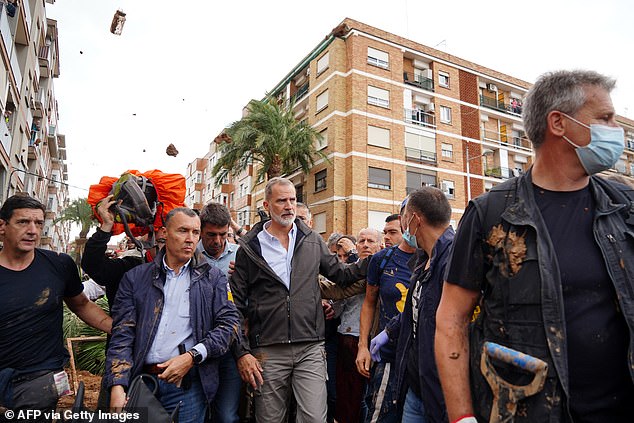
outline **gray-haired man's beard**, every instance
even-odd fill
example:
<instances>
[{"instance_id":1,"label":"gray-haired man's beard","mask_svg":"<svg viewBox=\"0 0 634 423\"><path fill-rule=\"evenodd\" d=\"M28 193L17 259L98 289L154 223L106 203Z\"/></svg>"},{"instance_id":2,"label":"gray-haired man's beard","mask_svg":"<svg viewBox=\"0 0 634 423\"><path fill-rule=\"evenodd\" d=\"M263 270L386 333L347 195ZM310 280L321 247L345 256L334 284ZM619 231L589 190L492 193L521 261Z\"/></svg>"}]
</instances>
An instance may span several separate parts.
<instances>
[{"instance_id":1,"label":"gray-haired man's beard","mask_svg":"<svg viewBox=\"0 0 634 423\"><path fill-rule=\"evenodd\" d=\"M271 219L281 226L291 226L293 223L295 219L295 215L292 215L294 216L288 218L284 218L281 216L276 215L271 213Z\"/></svg>"}]
</instances>

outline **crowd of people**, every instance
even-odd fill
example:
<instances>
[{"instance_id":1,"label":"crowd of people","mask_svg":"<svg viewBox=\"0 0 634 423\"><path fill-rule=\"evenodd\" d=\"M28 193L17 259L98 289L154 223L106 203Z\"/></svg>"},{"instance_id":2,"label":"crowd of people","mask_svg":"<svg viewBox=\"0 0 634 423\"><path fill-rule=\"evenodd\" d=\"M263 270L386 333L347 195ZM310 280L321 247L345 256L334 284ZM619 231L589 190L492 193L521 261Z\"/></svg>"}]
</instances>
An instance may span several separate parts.
<instances>
[{"instance_id":1,"label":"crowd of people","mask_svg":"<svg viewBox=\"0 0 634 423\"><path fill-rule=\"evenodd\" d=\"M111 317L84 295L76 266L70 257L37 248L44 221L44 205L28 196L16 195L5 200L0 211L0 399L3 409L54 410L62 385L67 354L62 343L62 302L88 324L109 333L99 408L125 410L128 389L135 378L146 373L157 387L155 395L168 413L177 408L180 422L434 422L467 423L495 421L538 422L611 422L628 420L634 412L634 189L595 175L612 167L623 151L624 132L616 123L610 95L615 81L592 71L557 71L541 76L522 102L524 126L536 154L531 169L469 202L456 232L450 225L452 206L441 190L423 185L409 194L396 214L388 216L383 228L364 228L357 234L331 234L326 241L313 229L310 208L296 201L295 187L289 179L274 177L266 183L263 205L269 215L246 231L234 223L226 206L210 202L199 212L182 206L169 211L150 251L113 258L106 253L114 222L112 195L103 199L96 208L101 224L86 244L81 266L106 291Z\"/></svg>"}]
</instances>

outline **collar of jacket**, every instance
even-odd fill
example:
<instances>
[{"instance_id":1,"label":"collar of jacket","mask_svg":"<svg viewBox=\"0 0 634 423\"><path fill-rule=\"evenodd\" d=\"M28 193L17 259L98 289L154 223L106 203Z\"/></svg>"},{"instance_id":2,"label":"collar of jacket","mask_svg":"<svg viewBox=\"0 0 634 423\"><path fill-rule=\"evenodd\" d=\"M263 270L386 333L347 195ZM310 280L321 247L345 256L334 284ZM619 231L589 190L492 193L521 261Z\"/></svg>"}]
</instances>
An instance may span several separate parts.
<instances>
[{"instance_id":1,"label":"collar of jacket","mask_svg":"<svg viewBox=\"0 0 634 423\"><path fill-rule=\"evenodd\" d=\"M538 208L533 193L532 166L527 172L521 175L513 182L515 185L515 192L513 201L502 214L502 218L512 224L519 225L527 225L534 226L538 220L537 216ZM616 212L626 206L622 204L615 204L595 180L596 176L591 176L589 183L590 189L595 201L596 207L596 212L595 216L610 214Z\"/></svg>"},{"instance_id":2,"label":"collar of jacket","mask_svg":"<svg viewBox=\"0 0 634 423\"><path fill-rule=\"evenodd\" d=\"M279 282L283 284L282 280L279 277L270 267L267 262L262 258L261 249L257 236L263 229L265 223L270 220L265 220L257 223L251 228L245 236L238 238L237 242L244 250L247 255L264 270L268 272L270 276L276 278ZM297 251L298 247L304 239L312 230L302 221L296 218L295 222L297 229L294 252Z\"/></svg>"},{"instance_id":3,"label":"collar of jacket","mask_svg":"<svg viewBox=\"0 0 634 423\"><path fill-rule=\"evenodd\" d=\"M438 258L444 255L451 246L454 238L455 230L449 225L437 240L433 247L430 267L432 267ZM412 271L414 273L421 270L429 259L429 257L423 249L418 248L416 251L414 256L409 260L408 265Z\"/></svg>"},{"instance_id":4,"label":"collar of jacket","mask_svg":"<svg viewBox=\"0 0 634 423\"><path fill-rule=\"evenodd\" d=\"M191 273L191 283L199 280L202 276L211 266L200 252L195 251L193 256L189 265L189 270ZM152 275L153 280L160 280L164 282L166 277L166 273L163 264L163 259L165 256L165 249L164 247L154 259L152 263L153 264Z\"/></svg>"}]
</instances>

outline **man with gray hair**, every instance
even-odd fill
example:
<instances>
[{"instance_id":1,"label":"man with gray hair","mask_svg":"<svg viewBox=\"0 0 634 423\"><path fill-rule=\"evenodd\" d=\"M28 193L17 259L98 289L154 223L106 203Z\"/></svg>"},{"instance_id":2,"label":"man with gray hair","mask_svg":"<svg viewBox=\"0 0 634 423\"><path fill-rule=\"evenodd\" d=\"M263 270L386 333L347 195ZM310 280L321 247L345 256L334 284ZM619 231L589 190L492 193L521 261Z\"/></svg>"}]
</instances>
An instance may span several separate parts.
<instances>
[{"instance_id":1,"label":"man with gray hair","mask_svg":"<svg viewBox=\"0 0 634 423\"><path fill-rule=\"evenodd\" d=\"M297 417L300 422L326 422L326 364L324 348L324 317L317 275L322 274L330 280L346 285L365 277L367 261L349 265L339 263L336 256L330 252L321 237L296 217L296 194L294 185L288 179L276 177L269 180L265 188L264 206L272 219L257 223L249 232L238 240L241 248L237 252L235 269L230 281L236 305L241 314L248 332L236 347L237 363L242 379L255 389L255 413L257 422L285 422L291 389L297 401Z\"/></svg>"},{"instance_id":2,"label":"man with gray hair","mask_svg":"<svg viewBox=\"0 0 634 423\"><path fill-rule=\"evenodd\" d=\"M634 221L631 190L594 175L615 165L624 148L624 132L617 124L610 94L615 81L593 71L558 71L542 75L527 94L523 106L524 127L536 151L532 168L525 174L509 180L470 202L458 229L437 315L436 359L450 421L471 422L488 420L491 413L508 413L510 400L501 398L498 408L492 410L493 394L481 371L480 364L495 355L487 341L521 352L547 363L547 370L529 369L518 360L488 370L509 383L522 386L532 380L532 372L541 372L546 381L535 394L518 401L514 422L622 421L634 415L634 388L632 367L634 340L634 239ZM476 304L480 304L480 313L473 314ZM472 314L475 321L468 330Z\"/></svg>"}]
</instances>

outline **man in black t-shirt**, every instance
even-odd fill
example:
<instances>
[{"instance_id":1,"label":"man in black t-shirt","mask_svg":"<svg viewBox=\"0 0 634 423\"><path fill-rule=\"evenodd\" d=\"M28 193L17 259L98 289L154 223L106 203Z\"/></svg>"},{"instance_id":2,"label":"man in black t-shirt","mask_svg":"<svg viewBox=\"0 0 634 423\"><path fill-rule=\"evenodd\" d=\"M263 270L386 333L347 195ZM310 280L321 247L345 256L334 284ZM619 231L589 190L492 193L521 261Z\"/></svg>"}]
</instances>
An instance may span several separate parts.
<instances>
[{"instance_id":1,"label":"man in black t-shirt","mask_svg":"<svg viewBox=\"0 0 634 423\"><path fill-rule=\"evenodd\" d=\"M9 409L39 410L43 412L39 421L50 421L52 416L43 414L55 409L59 395L68 381L63 369L69 355L63 345L63 302L84 321L95 328L111 333L112 320L106 313L83 294L83 287L75 264L70 256L36 248L39 243L44 222L45 207L37 200L26 196L16 195L8 198L0 210L0 233L3 237L4 247L0 252L0 406Z\"/></svg>"},{"instance_id":2,"label":"man in black t-shirt","mask_svg":"<svg viewBox=\"0 0 634 423\"><path fill-rule=\"evenodd\" d=\"M612 167L623 151L624 143L623 129L617 126L610 96L615 81L592 71L561 71L543 75L529 91L523 105L524 127L535 148L535 163L526 174L503 183L470 203L459 225L437 316L436 357L450 421L464 423L489 420L494 396L480 369L484 341L490 341L544 360L549 365L546 380L539 392L519 402L514 422L602 422L625 421L634 417L634 384L631 370L634 320L634 241L630 235L633 229L625 187L611 184L591 175ZM513 364L495 367L495 372L505 380L518 385L527 384L532 378ZM481 311L469 330L468 323L478 303Z\"/></svg>"}]
</instances>

